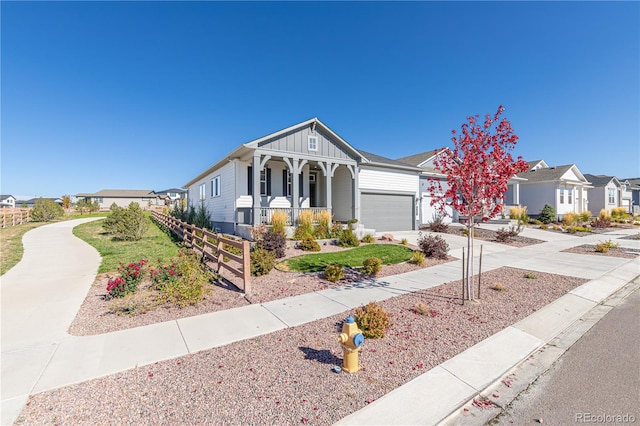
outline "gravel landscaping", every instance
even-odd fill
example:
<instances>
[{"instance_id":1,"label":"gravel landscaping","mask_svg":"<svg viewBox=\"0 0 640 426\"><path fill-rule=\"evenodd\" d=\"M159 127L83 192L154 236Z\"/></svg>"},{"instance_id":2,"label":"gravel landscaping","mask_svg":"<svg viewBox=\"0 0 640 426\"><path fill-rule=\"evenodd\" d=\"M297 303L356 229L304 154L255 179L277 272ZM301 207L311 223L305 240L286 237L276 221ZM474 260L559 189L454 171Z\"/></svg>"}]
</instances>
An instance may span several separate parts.
<instances>
[{"instance_id":1,"label":"gravel landscaping","mask_svg":"<svg viewBox=\"0 0 640 426\"><path fill-rule=\"evenodd\" d=\"M182 308L172 305L152 306L153 293L148 290L150 282L141 284L137 293L125 301L119 300L106 301L108 274L102 274L97 277L68 331L72 335L82 336L98 334L157 323L216 311L229 309L254 303L262 303L274 300L366 280L372 277L361 274L355 269L345 269L345 279L335 283L324 279L321 273L305 273L285 272L274 269L269 274L252 278L252 293L246 296L233 285L228 284L236 279L228 274L229 281L218 283L212 287L212 292L196 306L189 306ZM426 259L426 264L422 267L406 262L393 265L384 265L378 277L393 275L428 267L454 260L451 256L447 259ZM142 314L136 315L119 315L115 313L114 306L126 304ZM310 253L294 248L287 248L285 258L301 255ZM322 246L322 252L346 250L344 248L334 245ZM376 243L385 243L383 240ZM418 247L408 246L414 249Z\"/></svg>"},{"instance_id":2,"label":"gravel landscaping","mask_svg":"<svg viewBox=\"0 0 640 426\"><path fill-rule=\"evenodd\" d=\"M342 322L349 312L248 340L135 369L31 396L16 424L143 424L234 424L282 425L306 423L328 425L355 411L469 347L525 317L587 280L536 272L534 278L525 278L529 271L505 268L483 273L482 301L460 305L460 282L452 282L430 289L390 299L380 303L392 316L393 325L384 339L367 339L360 356L361 371L355 374L335 374L330 368L341 363L342 353L337 338ZM431 309L431 316L420 315L414 308L419 302ZM490 288L500 282L507 290L497 291Z\"/></svg>"}]
</instances>

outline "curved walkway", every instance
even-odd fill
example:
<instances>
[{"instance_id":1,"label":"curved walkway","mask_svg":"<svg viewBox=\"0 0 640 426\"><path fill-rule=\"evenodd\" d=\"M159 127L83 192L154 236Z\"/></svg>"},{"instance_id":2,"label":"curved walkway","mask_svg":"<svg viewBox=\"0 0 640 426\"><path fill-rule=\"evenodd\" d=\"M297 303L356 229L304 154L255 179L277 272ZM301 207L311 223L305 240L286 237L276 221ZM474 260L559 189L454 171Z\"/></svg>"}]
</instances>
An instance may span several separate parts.
<instances>
[{"instance_id":1,"label":"curved walkway","mask_svg":"<svg viewBox=\"0 0 640 426\"><path fill-rule=\"evenodd\" d=\"M25 254L22 261L1 278L2 318L2 425L11 424L21 411L30 394L72 384L268 333L340 313L373 300L378 301L460 279L460 260L417 271L254 305L94 336L70 336L66 332L92 283L100 263L100 257L93 248L72 235L72 228L88 220L77 220L42 226L24 235ZM607 297L640 274L640 259L624 259L559 252L573 246L596 243L606 238L616 238L625 234L635 234L638 230L622 231L603 236L573 237L527 228L525 236L550 240L546 243L520 248L488 243L483 260L483 271L505 266L582 277L592 280L525 320L491 337L447 362L451 370L439 366L343 420L346 424L366 424L394 422L431 424L436 423L464 403L464 398L477 394L478 388L486 385L540 347ZM440 401L436 411L432 412L412 403L418 413L396 403L410 395L420 395L416 388L435 390ZM483 375L460 382L465 372L479 370L473 363L477 356L488 350L504 354L500 357L492 356L492 367L482 366ZM461 242L457 236L447 236L454 256ZM640 241L616 240L627 248L640 248ZM397 238L418 238L415 233L395 233ZM216 324L234 322L234 329L223 329Z\"/></svg>"}]
</instances>

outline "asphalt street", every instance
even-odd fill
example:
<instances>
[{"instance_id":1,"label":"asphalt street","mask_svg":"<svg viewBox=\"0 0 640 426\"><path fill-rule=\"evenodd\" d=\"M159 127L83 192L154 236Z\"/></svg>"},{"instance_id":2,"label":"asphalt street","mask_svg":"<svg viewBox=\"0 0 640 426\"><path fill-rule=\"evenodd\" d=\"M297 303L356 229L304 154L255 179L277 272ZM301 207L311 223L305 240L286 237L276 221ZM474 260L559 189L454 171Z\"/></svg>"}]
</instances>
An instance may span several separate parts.
<instances>
[{"instance_id":1,"label":"asphalt street","mask_svg":"<svg viewBox=\"0 0 640 426\"><path fill-rule=\"evenodd\" d=\"M522 393L499 415L489 424L494 425L521 425L536 424L555 425L586 424L604 424L611 425L640 424L640 290L636 290L608 313L581 338L545 373L526 390Z\"/></svg>"}]
</instances>

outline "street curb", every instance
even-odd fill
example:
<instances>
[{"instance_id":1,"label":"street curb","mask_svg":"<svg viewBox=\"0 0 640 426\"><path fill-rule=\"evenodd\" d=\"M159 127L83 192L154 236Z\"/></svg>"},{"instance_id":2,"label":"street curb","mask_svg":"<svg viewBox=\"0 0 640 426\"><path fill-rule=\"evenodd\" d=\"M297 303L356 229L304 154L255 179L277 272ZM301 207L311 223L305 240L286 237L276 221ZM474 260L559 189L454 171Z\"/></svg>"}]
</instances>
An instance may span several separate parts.
<instances>
[{"instance_id":1,"label":"street curb","mask_svg":"<svg viewBox=\"0 0 640 426\"><path fill-rule=\"evenodd\" d=\"M462 426L487 424L498 418L509 404L524 392L556 363L562 355L607 314L615 307L624 302L629 295L640 288L640 274L631 280L586 313L539 349L516 365L505 374L454 411L447 417L437 424L441 426Z\"/></svg>"}]
</instances>

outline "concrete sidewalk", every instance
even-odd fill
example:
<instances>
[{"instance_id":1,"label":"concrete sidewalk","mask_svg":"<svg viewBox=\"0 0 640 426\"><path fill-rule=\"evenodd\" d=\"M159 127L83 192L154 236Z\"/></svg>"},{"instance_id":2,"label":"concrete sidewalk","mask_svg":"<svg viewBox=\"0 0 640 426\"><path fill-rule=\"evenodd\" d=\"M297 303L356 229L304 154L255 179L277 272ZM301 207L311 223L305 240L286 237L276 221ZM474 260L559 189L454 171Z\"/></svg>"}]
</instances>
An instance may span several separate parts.
<instances>
[{"instance_id":1,"label":"concrete sidewalk","mask_svg":"<svg viewBox=\"0 0 640 426\"><path fill-rule=\"evenodd\" d=\"M460 278L461 264L459 260L434 267L264 303L95 336L70 336L66 332L92 283L100 261L96 251L72 235L71 229L82 221L71 221L38 228L27 233L24 238L25 254L23 261L2 277L2 424L12 424L31 394L76 383L164 360L254 337L341 313L373 300L380 301L399 295L432 287ZM592 237L557 238L548 231L554 241L518 249L502 245L484 252L483 271L505 266L577 276L592 280L521 322L491 337L343 420L344 424L369 424L412 423L430 424L438 422L502 373L548 341L587 311L640 273L640 259L623 259L558 252L568 247L592 243ZM423 406L407 404L416 394L435 391L440 401L437 411L425 411ZM488 351L502 355L488 363L483 361ZM233 321L237 327L229 329L212 326ZM411 407L420 411L412 414ZM377 411L387 412L385 417Z\"/></svg>"}]
</instances>

